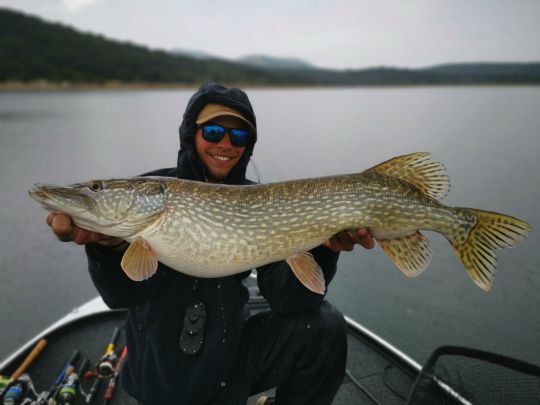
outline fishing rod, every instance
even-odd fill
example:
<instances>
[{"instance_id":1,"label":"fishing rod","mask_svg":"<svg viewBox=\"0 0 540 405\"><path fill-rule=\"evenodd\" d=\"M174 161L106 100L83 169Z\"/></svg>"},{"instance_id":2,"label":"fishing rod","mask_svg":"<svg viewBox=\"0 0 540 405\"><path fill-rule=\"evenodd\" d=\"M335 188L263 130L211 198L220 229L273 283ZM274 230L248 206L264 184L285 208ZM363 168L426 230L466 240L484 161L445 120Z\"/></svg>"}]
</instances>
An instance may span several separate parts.
<instances>
[{"instance_id":1,"label":"fishing rod","mask_svg":"<svg viewBox=\"0 0 540 405\"><path fill-rule=\"evenodd\" d=\"M62 383L73 371L75 366L74 365L80 355L80 350L75 349L72 353L64 367L62 369L57 378L50 388L46 391L41 392L35 402L36 405L43 405L49 402L49 400L54 400L57 394Z\"/></svg>"},{"instance_id":2,"label":"fishing rod","mask_svg":"<svg viewBox=\"0 0 540 405\"><path fill-rule=\"evenodd\" d=\"M115 351L115 346L119 335L120 329L119 327L115 327L112 335L104 353L99 361L96 365L96 371L92 372L87 372L84 377L88 379L96 377L107 377L113 374L115 369L115 364L117 359L117 355Z\"/></svg>"},{"instance_id":3,"label":"fishing rod","mask_svg":"<svg viewBox=\"0 0 540 405\"><path fill-rule=\"evenodd\" d=\"M115 351L115 345L119 335L120 329L119 327L115 327L111 337L104 353L96 365L96 370L87 372L85 374L85 379L90 379L95 378L88 394L85 399L85 403L88 404L92 403L101 383L102 379L107 376L113 374L114 370L113 362L115 362L117 358Z\"/></svg>"},{"instance_id":4,"label":"fishing rod","mask_svg":"<svg viewBox=\"0 0 540 405\"><path fill-rule=\"evenodd\" d=\"M4 376L0 376L0 398L7 391L12 383L16 382L19 378L26 370L30 365L38 356L47 344L47 339L41 339L34 347L32 350L13 374L9 377Z\"/></svg>"},{"instance_id":5,"label":"fishing rod","mask_svg":"<svg viewBox=\"0 0 540 405\"><path fill-rule=\"evenodd\" d=\"M99 386L101 382L101 378L96 377L92 385L88 394L85 398L85 404L91 404L98 390Z\"/></svg>"},{"instance_id":6,"label":"fishing rod","mask_svg":"<svg viewBox=\"0 0 540 405\"><path fill-rule=\"evenodd\" d=\"M86 358L84 358L81 363L77 372L73 372L68 376L67 376L59 390L57 398L59 403L67 405L72 404L76 397L80 384L80 378L86 370L89 364L89 360Z\"/></svg>"},{"instance_id":7,"label":"fishing rod","mask_svg":"<svg viewBox=\"0 0 540 405\"><path fill-rule=\"evenodd\" d=\"M127 356L127 346L125 346L122 351L115 368L114 372L109 381L109 383L105 393L103 397L102 405L107 405L113 395L117 380L122 368L122 366Z\"/></svg>"}]
</instances>

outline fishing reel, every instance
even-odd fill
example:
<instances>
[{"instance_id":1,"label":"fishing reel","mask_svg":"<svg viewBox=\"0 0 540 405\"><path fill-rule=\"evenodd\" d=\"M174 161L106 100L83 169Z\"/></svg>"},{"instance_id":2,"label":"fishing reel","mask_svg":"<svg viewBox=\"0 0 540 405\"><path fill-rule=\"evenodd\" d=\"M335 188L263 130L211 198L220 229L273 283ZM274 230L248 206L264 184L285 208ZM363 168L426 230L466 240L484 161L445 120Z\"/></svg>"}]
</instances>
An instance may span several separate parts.
<instances>
[{"instance_id":1,"label":"fishing reel","mask_svg":"<svg viewBox=\"0 0 540 405\"><path fill-rule=\"evenodd\" d=\"M107 346L105 352L101 358L97 363L95 367L96 371L90 372L85 373L85 379L91 379L95 377L104 378L112 376L114 373L115 367L118 360L118 354L114 351L116 341L119 335L120 329L119 327L116 327L113 332L110 342Z\"/></svg>"},{"instance_id":2,"label":"fishing reel","mask_svg":"<svg viewBox=\"0 0 540 405\"><path fill-rule=\"evenodd\" d=\"M95 366L95 371L89 371L85 373L84 378L87 379L92 379L96 377L100 378L104 378L109 377L113 375L118 358L117 352L113 351L112 352L104 354Z\"/></svg>"},{"instance_id":3,"label":"fishing reel","mask_svg":"<svg viewBox=\"0 0 540 405\"><path fill-rule=\"evenodd\" d=\"M2 395L3 401L1 402L5 405L13 405L20 404L22 399L26 394L28 390L28 380L22 378L12 382L6 387L6 391Z\"/></svg>"},{"instance_id":4,"label":"fishing reel","mask_svg":"<svg viewBox=\"0 0 540 405\"><path fill-rule=\"evenodd\" d=\"M96 366L96 369L100 377L107 377L111 376L114 372L116 363L117 363L118 357L117 352L113 351L110 353L104 354Z\"/></svg>"},{"instance_id":5,"label":"fishing reel","mask_svg":"<svg viewBox=\"0 0 540 405\"><path fill-rule=\"evenodd\" d=\"M60 388L57 395L57 402L61 404L73 404L78 393L80 384L80 379L83 374L88 367L89 361L87 358L84 358L77 372L73 372L68 375L63 383Z\"/></svg>"}]
</instances>

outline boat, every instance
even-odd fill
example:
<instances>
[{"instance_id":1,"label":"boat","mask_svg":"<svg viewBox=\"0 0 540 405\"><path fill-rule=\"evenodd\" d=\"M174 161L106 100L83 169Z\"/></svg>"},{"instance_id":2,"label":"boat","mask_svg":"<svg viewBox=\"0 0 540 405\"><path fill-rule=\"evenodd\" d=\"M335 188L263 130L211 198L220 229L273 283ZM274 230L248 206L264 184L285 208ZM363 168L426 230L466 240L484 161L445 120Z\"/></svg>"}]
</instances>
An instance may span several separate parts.
<instances>
[{"instance_id":1,"label":"boat","mask_svg":"<svg viewBox=\"0 0 540 405\"><path fill-rule=\"evenodd\" d=\"M540 367L496 354L471 349L448 346L437 349L423 366L357 321L345 316L348 333L348 354L346 376L333 404L337 405L370 404L396 405L401 404L540 404ZM82 305L78 307L34 337L0 363L0 374L3 378L2 399L4 404L25 404L47 403L52 396L56 399L56 403L83 404L87 403L136 405L136 401L115 385L121 370L125 341L122 331L126 310L108 308L99 296ZM248 305L252 314L269 309L268 305L257 289L255 277L251 276L246 281L250 296ZM271 391L248 398L247 405L256 405L262 396L273 396ZM82 362L82 357L90 360Z\"/></svg>"}]
</instances>

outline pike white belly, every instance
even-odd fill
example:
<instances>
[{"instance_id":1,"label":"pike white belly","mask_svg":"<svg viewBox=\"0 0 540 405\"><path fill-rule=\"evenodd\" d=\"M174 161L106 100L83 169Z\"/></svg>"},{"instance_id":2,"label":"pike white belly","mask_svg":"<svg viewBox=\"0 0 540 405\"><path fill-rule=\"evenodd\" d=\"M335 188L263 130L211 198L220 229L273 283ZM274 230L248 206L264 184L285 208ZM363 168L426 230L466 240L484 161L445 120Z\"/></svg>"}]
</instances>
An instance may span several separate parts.
<instances>
[{"instance_id":1,"label":"pike white belly","mask_svg":"<svg viewBox=\"0 0 540 405\"><path fill-rule=\"evenodd\" d=\"M232 275L256 268L269 263L284 260L296 254L310 250L329 238L335 231L330 231L323 235L310 234L308 228L292 235L282 234L278 235L276 230L264 231L269 228L264 223L258 230L244 229L229 229L223 224L214 222L210 227L203 221L196 221L192 218L183 217L181 226L163 226L170 222L165 215L158 224L131 238L130 242L140 238L144 239L159 261L171 268L178 271L195 277L206 278L222 277ZM178 221L179 216L175 216L174 221Z\"/></svg>"}]
</instances>

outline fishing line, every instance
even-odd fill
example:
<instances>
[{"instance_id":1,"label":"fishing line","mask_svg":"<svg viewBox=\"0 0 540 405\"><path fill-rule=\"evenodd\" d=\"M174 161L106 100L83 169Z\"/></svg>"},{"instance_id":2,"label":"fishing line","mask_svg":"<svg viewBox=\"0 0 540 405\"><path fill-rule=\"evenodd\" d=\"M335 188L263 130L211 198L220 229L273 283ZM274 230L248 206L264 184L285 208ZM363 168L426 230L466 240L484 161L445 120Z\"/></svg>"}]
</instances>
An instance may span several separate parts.
<instances>
[{"instance_id":1,"label":"fishing line","mask_svg":"<svg viewBox=\"0 0 540 405\"><path fill-rule=\"evenodd\" d=\"M254 170L255 174L257 178L256 183L259 184L261 183L261 180L258 169L253 158L251 158L248 163L248 165L251 164Z\"/></svg>"}]
</instances>

